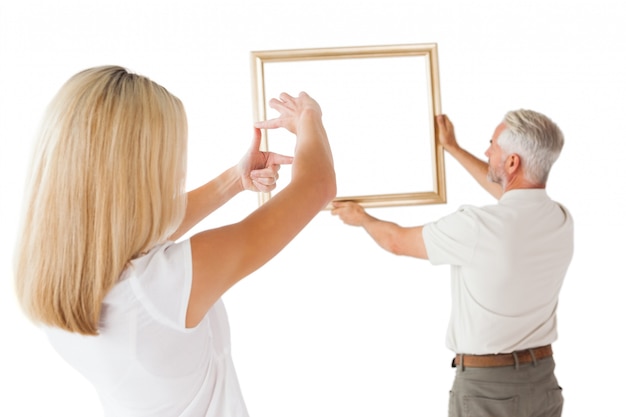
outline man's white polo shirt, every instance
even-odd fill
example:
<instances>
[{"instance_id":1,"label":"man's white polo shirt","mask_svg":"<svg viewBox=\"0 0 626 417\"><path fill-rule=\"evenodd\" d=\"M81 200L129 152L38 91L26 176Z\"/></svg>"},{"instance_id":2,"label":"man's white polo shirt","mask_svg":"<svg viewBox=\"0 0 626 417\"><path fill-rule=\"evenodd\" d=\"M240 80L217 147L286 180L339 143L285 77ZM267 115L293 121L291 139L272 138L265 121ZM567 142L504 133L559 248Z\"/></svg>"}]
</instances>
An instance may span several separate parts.
<instances>
[{"instance_id":1,"label":"man's white polo shirt","mask_svg":"<svg viewBox=\"0 0 626 417\"><path fill-rule=\"evenodd\" d=\"M504 353L551 344L557 339L556 314L559 292L573 254L573 220L566 208L550 199L544 189L509 190L500 199L497 205L483 207L463 206L454 213L425 225L423 235L429 259L433 265L451 264L452 308L446 344L453 352L468 354L485 354Z\"/></svg>"}]
</instances>

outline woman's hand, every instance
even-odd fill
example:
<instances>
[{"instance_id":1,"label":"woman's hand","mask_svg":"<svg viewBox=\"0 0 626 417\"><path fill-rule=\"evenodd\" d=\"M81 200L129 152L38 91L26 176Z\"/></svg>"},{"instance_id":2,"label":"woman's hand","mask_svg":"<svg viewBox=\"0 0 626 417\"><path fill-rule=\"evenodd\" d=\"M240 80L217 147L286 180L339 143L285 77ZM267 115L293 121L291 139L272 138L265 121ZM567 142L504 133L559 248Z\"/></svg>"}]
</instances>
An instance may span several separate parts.
<instances>
[{"instance_id":1,"label":"woman's hand","mask_svg":"<svg viewBox=\"0 0 626 417\"><path fill-rule=\"evenodd\" d=\"M292 164L293 157L278 154L271 152L260 151L261 133L259 129L255 127L253 140L251 146L238 164L237 168L240 174L242 189L258 192L268 192L274 190L279 176L278 172L282 164Z\"/></svg>"},{"instance_id":2,"label":"woman's hand","mask_svg":"<svg viewBox=\"0 0 626 417\"><path fill-rule=\"evenodd\" d=\"M301 92L297 98L285 93L280 94L279 99L274 98L269 101L269 106L279 112L280 116L276 118L264 121L256 122L255 127L261 129L285 128L292 133L297 134L300 120L304 114L315 114L321 118L322 112L318 103L305 92Z\"/></svg>"}]
</instances>

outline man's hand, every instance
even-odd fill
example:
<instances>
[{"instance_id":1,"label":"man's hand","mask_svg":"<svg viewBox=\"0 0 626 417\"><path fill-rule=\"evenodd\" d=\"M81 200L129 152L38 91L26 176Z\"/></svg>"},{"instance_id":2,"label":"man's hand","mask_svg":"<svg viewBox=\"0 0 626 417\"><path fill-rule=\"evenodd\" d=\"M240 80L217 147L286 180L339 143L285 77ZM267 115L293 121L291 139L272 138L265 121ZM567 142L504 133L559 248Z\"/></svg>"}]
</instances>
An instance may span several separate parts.
<instances>
[{"instance_id":1,"label":"man's hand","mask_svg":"<svg viewBox=\"0 0 626 417\"><path fill-rule=\"evenodd\" d=\"M280 168L281 164L292 164L293 157L278 154L270 152L264 152L259 150L261 139L261 133L259 129L255 128L252 144L248 151L241 160L237 167L240 174L242 189L258 192L268 192L274 190L279 177L278 172Z\"/></svg>"},{"instance_id":2,"label":"man's hand","mask_svg":"<svg viewBox=\"0 0 626 417\"><path fill-rule=\"evenodd\" d=\"M363 226L364 222L369 216L365 211L362 206L354 202L350 201L344 201L342 202L333 202L332 207L331 214L339 216L339 217L345 224L353 226Z\"/></svg>"},{"instance_id":3,"label":"man's hand","mask_svg":"<svg viewBox=\"0 0 626 417\"><path fill-rule=\"evenodd\" d=\"M454 131L454 127L452 123L446 115L436 115L437 138L439 142L443 147L446 151L450 152L454 150L459 148Z\"/></svg>"}]
</instances>

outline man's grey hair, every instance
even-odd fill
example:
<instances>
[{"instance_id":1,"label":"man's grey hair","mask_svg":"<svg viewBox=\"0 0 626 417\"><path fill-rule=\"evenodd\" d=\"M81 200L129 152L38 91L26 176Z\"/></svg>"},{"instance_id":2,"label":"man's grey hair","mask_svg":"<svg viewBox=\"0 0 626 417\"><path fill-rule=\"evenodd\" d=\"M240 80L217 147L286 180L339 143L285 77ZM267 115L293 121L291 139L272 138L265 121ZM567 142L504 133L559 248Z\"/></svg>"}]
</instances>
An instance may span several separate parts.
<instances>
[{"instance_id":1,"label":"man's grey hair","mask_svg":"<svg viewBox=\"0 0 626 417\"><path fill-rule=\"evenodd\" d=\"M564 142L564 138L560 129L551 119L540 113L529 110L522 109L508 112L503 120L506 127L498 137L498 144L506 155L514 153L520 156L526 179L536 184L546 184L551 167L560 155Z\"/></svg>"}]
</instances>

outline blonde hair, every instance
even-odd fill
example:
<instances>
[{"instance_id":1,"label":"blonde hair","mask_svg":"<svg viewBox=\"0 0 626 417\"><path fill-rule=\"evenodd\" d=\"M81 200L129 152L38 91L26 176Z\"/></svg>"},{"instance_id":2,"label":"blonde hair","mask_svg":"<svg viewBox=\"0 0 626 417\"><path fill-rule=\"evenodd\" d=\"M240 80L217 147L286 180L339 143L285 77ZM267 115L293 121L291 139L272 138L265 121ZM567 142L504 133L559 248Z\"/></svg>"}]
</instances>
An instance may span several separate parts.
<instances>
[{"instance_id":1,"label":"blonde hair","mask_svg":"<svg viewBox=\"0 0 626 417\"><path fill-rule=\"evenodd\" d=\"M86 335L97 335L103 299L116 282L129 261L163 241L175 231L184 217L185 203L184 187L186 166L187 123L183 104L164 88L145 77L130 73L125 69L114 65L83 70L66 82L50 104L44 117L35 152L26 197L22 230L16 250L15 275L17 296L26 315L35 322Z\"/></svg>"}]
</instances>

